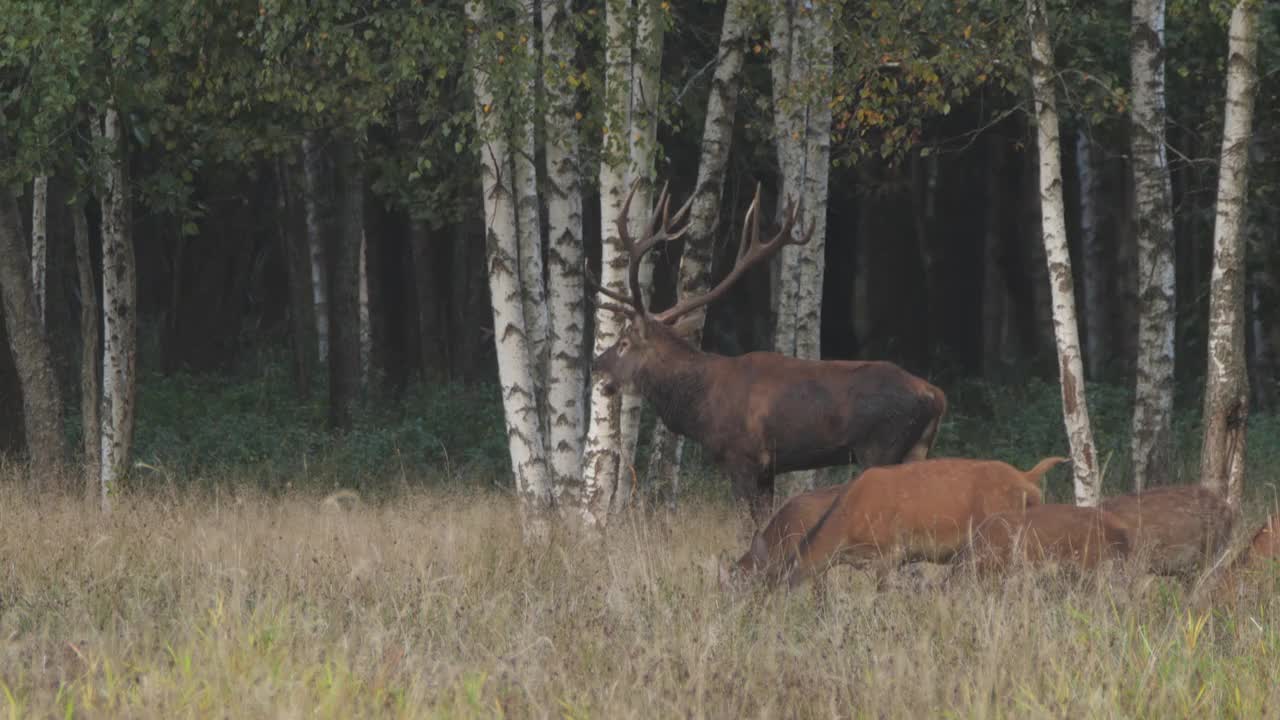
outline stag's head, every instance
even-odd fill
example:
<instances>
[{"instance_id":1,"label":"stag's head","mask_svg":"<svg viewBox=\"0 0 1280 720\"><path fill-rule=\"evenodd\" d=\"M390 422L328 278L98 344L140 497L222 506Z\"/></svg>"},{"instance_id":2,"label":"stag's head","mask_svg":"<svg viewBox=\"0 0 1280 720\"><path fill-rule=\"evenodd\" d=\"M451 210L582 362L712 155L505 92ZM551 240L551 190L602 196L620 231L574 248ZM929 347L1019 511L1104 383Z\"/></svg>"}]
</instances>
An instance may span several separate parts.
<instances>
[{"instance_id":1,"label":"stag's head","mask_svg":"<svg viewBox=\"0 0 1280 720\"><path fill-rule=\"evenodd\" d=\"M702 322L694 313L720 297L751 267L771 257L786 244L805 244L812 235L812 227L805 233L793 234L800 213L795 203L788 204L782 226L776 234L764 241L760 239L759 216L760 190L759 184L744 219L741 241L734 268L713 288L704 294L683 298L672 307L660 313L650 313L646 307L639 279L639 269L645 255L659 245L682 237L688 230L687 218L692 199L677 211L673 217L669 213L670 196L664 186L642 236L638 242L630 235L628 216L637 185L633 186L622 207L617 220L618 237L628 254L628 276L630 296L590 280L596 292L614 302L601 302L598 307L627 316L624 326L616 342L593 360L593 370L603 379L602 392L610 396L620 388L632 385L640 371L673 360L679 352L691 350L687 339Z\"/></svg>"}]
</instances>

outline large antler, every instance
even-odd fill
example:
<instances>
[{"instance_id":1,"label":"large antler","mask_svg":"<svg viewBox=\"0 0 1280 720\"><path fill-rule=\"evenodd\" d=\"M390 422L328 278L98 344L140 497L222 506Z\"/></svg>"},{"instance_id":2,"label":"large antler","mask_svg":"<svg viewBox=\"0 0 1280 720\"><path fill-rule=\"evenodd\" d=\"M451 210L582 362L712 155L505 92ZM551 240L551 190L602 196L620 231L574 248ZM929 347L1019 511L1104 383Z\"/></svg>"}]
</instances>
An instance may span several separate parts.
<instances>
[{"instance_id":1,"label":"large antler","mask_svg":"<svg viewBox=\"0 0 1280 720\"><path fill-rule=\"evenodd\" d=\"M641 316L647 312L639 277L640 266L645 255L660 244L678 239L686 233L689 226L685 221L691 208L693 196L671 217L669 213L670 196L667 185L663 185L642 239L638 243L632 238L628 229L630 206L639 184L639 179L632 186L619 213L616 224L621 242L629 254L628 277L632 305Z\"/></svg>"},{"instance_id":2,"label":"large antler","mask_svg":"<svg viewBox=\"0 0 1280 720\"><path fill-rule=\"evenodd\" d=\"M654 316L659 320L671 324L681 317L718 299L751 267L771 257L786 245L804 245L810 240L814 229L812 224L806 231L800 226L801 233L792 233L798 223L802 226L798 204L793 201L787 204L782 227L769 239L761 242L759 222L760 186L758 183L755 195L745 215L740 245L734 267L710 292L683 300L667 310Z\"/></svg>"}]
</instances>

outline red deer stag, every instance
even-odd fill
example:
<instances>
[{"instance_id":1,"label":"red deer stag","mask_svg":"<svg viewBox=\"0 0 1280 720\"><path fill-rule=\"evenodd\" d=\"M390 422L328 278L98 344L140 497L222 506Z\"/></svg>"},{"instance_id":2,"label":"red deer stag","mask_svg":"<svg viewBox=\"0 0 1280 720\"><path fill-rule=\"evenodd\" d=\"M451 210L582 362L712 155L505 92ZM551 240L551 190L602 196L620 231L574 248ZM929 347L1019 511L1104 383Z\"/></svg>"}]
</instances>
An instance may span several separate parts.
<instances>
[{"instance_id":1,"label":"red deer stag","mask_svg":"<svg viewBox=\"0 0 1280 720\"><path fill-rule=\"evenodd\" d=\"M881 582L892 567L911 561L945 562L967 546L971 529L992 514L1018 511L1041 503L1040 481L1045 472L1068 459L1050 456L1026 472L1000 461L947 458L926 460L898 466L870 468L848 483L797 495L782 506L762 533L756 533L749 550L733 567L721 570L722 584L727 585L760 573L771 587L785 578L792 588L813 576L817 584L825 570L834 564L873 565Z\"/></svg>"},{"instance_id":2,"label":"red deer stag","mask_svg":"<svg viewBox=\"0 0 1280 720\"><path fill-rule=\"evenodd\" d=\"M593 369L604 377L603 391L609 395L626 386L640 392L669 430L697 441L732 479L734 496L748 502L755 525L762 524L772 509L775 474L857 462L866 468L924 459L930 450L947 403L942 390L888 362L800 360L772 352L752 352L734 358L700 351L686 340L688 324L677 322L719 298L750 269L766 261L785 245L806 243L813 230L793 236L798 214L796 203L788 204L781 229L762 242L759 224L760 186L746 214L736 261L728 275L706 294L685 299L657 315L647 311L639 281L639 267L644 256L658 245L683 236L688 203L671 218L666 188L660 194L645 236L637 241L629 235L627 218L635 189L627 196L616 224L628 258L629 297L592 283L599 292L617 303L601 306L630 317L617 342L594 359Z\"/></svg>"}]
</instances>

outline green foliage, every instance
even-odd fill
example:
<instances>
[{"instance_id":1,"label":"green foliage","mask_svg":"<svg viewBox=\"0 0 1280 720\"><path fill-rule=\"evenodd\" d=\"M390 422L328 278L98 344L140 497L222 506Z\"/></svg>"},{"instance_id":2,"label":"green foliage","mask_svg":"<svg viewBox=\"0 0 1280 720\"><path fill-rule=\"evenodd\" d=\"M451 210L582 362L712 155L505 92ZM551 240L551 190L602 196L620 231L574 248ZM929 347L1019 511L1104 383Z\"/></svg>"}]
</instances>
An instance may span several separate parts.
<instances>
[{"instance_id":1,"label":"green foliage","mask_svg":"<svg viewBox=\"0 0 1280 720\"><path fill-rule=\"evenodd\" d=\"M142 486L177 476L198 478L230 472L252 474L264 488L275 489L288 484L335 484L370 489L386 488L390 479L416 482L419 478L507 480L509 460L497 387L412 384L396 403L370 404L358 417L352 432L335 436L326 429L326 410L321 401L300 402L283 368L270 364L263 373L232 380L208 376L143 374L139 386L134 483Z\"/></svg>"}]
</instances>

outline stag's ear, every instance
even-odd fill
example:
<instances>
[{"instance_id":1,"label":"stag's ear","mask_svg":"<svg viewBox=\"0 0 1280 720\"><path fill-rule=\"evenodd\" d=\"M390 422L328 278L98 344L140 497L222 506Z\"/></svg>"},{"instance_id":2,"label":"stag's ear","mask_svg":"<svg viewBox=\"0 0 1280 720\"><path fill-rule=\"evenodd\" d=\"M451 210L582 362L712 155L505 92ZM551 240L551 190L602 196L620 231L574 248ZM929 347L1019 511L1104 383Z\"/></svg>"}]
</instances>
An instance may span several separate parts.
<instances>
[{"instance_id":1,"label":"stag's ear","mask_svg":"<svg viewBox=\"0 0 1280 720\"><path fill-rule=\"evenodd\" d=\"M674 332L680 337L687 339L691 339L702 326L702 318L696 313L679 318L674 324L673 327Z\"/></svg>"}]
</instances>

